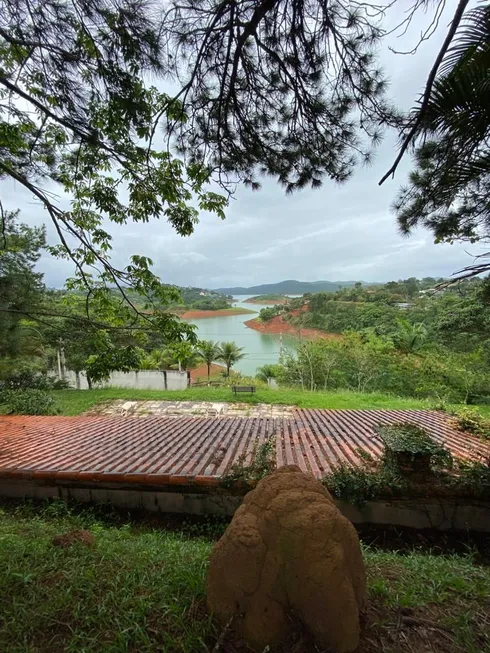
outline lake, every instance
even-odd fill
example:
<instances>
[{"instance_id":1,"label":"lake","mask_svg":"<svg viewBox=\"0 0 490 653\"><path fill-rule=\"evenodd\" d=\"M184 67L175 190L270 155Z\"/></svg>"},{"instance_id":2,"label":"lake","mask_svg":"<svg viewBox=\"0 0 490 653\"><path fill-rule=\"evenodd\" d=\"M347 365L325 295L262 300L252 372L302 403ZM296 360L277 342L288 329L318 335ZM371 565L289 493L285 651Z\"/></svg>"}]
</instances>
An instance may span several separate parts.
<instances>
[{"instance_id":1,"label":"lake","mask_svg":"<svg viewBox=\"0 0 490 653\"><path fill-rule=\"evenodd\" d=\"M280 345L278 335L265 334L246 327L243 323L256 317L261 308L267 306L250 304L243 301L253 295L239 296L239 301L234 302L233 306L246 308L252 310L257 310L257 314L251 314L223 316L189 320L196 325L198 337L202 340L225 341L234 341L238 346L243 347L246 356L233 367L244 374L253 376L258 368L265 364L273 364L278 362ZM294 343L294 339L283 337L283 344L290 346Z\"/></svg>"}]
</instances>

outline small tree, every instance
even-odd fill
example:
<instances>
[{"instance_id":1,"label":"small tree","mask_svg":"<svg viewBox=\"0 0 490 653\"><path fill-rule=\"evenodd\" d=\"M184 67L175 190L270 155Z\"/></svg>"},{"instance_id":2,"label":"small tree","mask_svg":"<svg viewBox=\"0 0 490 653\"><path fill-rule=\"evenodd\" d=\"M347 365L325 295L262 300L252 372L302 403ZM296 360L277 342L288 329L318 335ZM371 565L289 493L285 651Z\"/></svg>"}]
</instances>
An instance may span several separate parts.
<instances>
[{"instance_id":1,"label":"small tree","mask_svg":"<svg viewBox=\"0 0 490 653\"><path fill-rule=\"evenodd\" d=\"M256 374L255 373L256 378L267 383L269 382L269 379L273 379L277 378L277 377L280 372L280 366L273 364L265 364L257 369Z\"/></svg>"},{"instance_id":2,"label":"small tree","mask_svg":"<svg viewBox=\"0 0 490 653\"><path fill-rule=\"evenodd\" d=\"M220 356L220 349L219 344L209 340L205 340L200 342L198 346L197 352L200 357L207 366L207 377L209 383L210 377L211 366L214 361L218 360Z\"/></svg>"},{"instance_id":3,"label":"small tree","mask_svg":"<svg viewBox=\"0 0 490 653\"><path fill-rule=\"evenodd\" d=\"M416 353L423 347L427 340L427 329L423 323L412 324L406 320L400 319L398 322L399 328L393 339L393 343L398 350L405 354Z\"/></svg>"},{"instance_id":4,"label":"small tree","mask_svg":"<svg viewBox=\"0 0 490 653\"><path fill-rule=\"evenodd\" d=\"M237 346L236 342L221 342L219 348L219 353L218 360L221 360L226 365L227 371L226 376L229 377L231 367L239 361L244 358L243 348Z\"/></svg>"},{"instance_id":5,"label":"small tree","mask_svg":"<svg viewBox=\"0 0 490 653\"><path fill-rule=\"evenodd\" d=\"M125 347L114 347L110 346L99 353L89 356L86 363L86 371L89 388L94 381L95 383L109 379L111 372L116 371L129 372L139 369L141 358L141 351L133 346L129 345Z\"/></svg>"},{"instance_id":6,"label":"small tree","mask_svg":"<svg viewBox=\"0 0 490 653\"><path fill-rule=\"evenodd\" d=\"M198 354L194 347L193 343L186 341L181 341L170 344L164 351L168 353L170 359L175 361L178 366L178 370L181 371L192 368L195 364L197 362Z\"/></svg>"}]
</instances>

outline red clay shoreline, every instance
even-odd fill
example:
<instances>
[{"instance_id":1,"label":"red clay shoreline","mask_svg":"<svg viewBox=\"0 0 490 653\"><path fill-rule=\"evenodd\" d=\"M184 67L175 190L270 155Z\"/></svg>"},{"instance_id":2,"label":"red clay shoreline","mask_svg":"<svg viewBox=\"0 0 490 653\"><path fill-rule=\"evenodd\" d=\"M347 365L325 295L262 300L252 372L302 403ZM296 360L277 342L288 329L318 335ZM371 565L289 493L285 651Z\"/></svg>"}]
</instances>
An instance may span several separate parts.
<instances>
[{"instance_id":1,"label":"red clay shoreline","mask_svg":"<svg viewBox=\"0 0 490 653\"><path fill-rule=\"evenodd\" d=\"M341 339L341 335L332 333L328 333L314 328L300 328L284 321L282 316L279 315L266 322L261 322L256 318L244 322L245 326L260 332L271 334L277 334L290 335L299 338L315 339L319 338L324 339Z\"/></svg>"}]
</instances>

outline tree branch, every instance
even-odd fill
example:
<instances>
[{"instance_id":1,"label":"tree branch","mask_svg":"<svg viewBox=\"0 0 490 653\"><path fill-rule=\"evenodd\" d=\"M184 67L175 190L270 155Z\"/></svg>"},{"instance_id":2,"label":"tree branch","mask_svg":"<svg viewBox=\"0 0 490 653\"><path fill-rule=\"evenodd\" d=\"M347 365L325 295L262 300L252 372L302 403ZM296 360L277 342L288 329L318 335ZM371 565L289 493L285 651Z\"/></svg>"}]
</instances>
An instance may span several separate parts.
<instances>
[{"instance_id":1,"label":"tree branch","mask_svg":"<svg viewBox=\"0 0 490 653\"><path fill-rule=\"evenodd\" d=\"M428 107L433 86L438 70L459 26L465 10L470 0L460 0L452 21L449 30L428 77L420 108L417 113L417 116L408 134L403 140L399 153L394 163L385 175L383 176L378 185L382 185L388 177L394 174L400 162L418 131Z\"/></svg>"}]
</instances>

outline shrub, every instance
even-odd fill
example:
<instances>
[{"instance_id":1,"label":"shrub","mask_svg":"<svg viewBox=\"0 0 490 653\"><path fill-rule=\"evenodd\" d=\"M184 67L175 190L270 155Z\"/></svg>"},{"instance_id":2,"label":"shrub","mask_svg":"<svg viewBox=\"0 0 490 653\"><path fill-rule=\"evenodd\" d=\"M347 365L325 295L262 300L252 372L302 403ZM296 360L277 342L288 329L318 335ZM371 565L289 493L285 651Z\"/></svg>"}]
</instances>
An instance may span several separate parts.
<instances>
[{"instance_id":1,"label":"shrub","mask_svg":"<svg viewBox=\"0 0 490 653\"><path fill-rule=\"evenodd\" d=\"M468 408L463 408L454 413L454 417L453 422L457 429L461 431L468 432L483 439L490 439L490 421L485 419L478 413Z\"/></svg>"},{"instance_id":2,"label":"shrub","mask_svg":"<svg viewBox=\"0 0 490 653\"><path fill-rule=\"evenodd\" d=\"M414 462L418 459L428 459L430 467L437 468L452 467L452 457L449 451L443 446L434 441L426 430L410 422L401 422L393 424L381 424L377 426L376 431L385 444L385 461L397 464L400 459L410 460Z\"/></svg>"},{"instance_id":3,"label":"shrub","mask_svg":"<svg viewBox=\"0 0 490 653\"><path fill-rule=\"evenodd\" d=\"M374 499L381 495L391 495L400 494L405 486L403 480L392 467L382 467L378 470L371 470L363 466L352 467L345 464L341 464L325 477L322 482L335 497L347 501L356 505L361 506L367 501Z\"/></svg>"},{"instance_id":4,"label":"shrub","mask_svg":"<svg viewBox=\"0 0 490 653\"><path fill-rule=\"evenodd\" d=\"M222 477L222 483L223 487L231 487L237 483L254 485L260 480L272 472L276 466L275 460L276 452L276 438L273 433L266 442L259 446L255 445L252 452L252 460L250 464L246 465L246 455L242 454L239 458L237 463L233 465L228 474Z\"/></svg>"},{"instance_id":5,"label":"shrub","mask_svg":"<svg viewBox=\"0 0 490 653\"><path fill-rule=\"evenodd\" d=\"M454 481L455 483L472 489L479 497L488 497L490 494L490 459L485 462L472 461L474 462L462 461L458 461L458 476Z\"/></svg>"},{"instance_id":6,"label":"shrub","mask_svg":"<svg viewBox=\"0 0 490 653\"><path fill-rule=\"evenodd\" d=\"M70 383L66 380L62 380L52 376L49 376L45 373L28 369L24 369L10 373L0 380L0 390L19 390L34 389L43 390L68 388Z\"/></svg>"},{"instance_id":7,"label":"shrub","mask_svg":"<svg viewBox=\"0 0 490 653\"><path fill-rule=\"evenodd\" d=\"M10 413L28 415L51 415L55 413L55 402L52 396L43 390L37 389L28 389L24 390L5 390L0 393L0 403L4 404Z\"/></svg>"}]
</instances>

